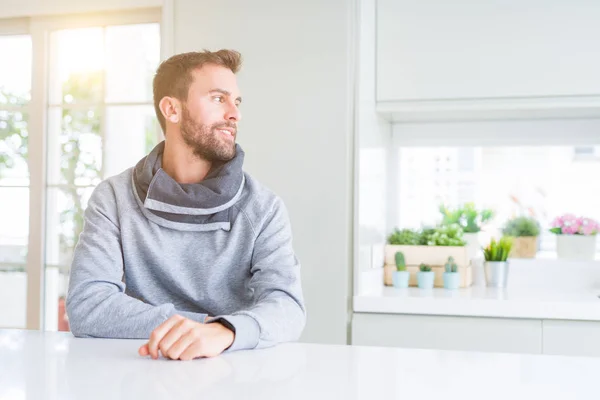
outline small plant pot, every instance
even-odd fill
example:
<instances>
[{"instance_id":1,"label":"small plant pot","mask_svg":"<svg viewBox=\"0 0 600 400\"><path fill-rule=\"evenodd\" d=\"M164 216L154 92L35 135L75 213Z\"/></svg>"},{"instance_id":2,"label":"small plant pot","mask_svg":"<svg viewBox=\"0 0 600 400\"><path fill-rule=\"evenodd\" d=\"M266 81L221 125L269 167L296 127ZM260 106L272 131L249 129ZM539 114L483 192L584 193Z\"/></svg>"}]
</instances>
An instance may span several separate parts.
<instances>
[{"instance_id":1,"label":"small plant pot","mask_svg":"<svg viewBox=\"0 0 600 400\"><path fill-rule=\"evenodd\" d=\"M392 276L393 284L394 288L408 288L409 284L410 273L407 271L395 271Z\"/></svg>"},{"instance_id":2,"label":"small plant pot","mask_svg":"<svg viewBox=\"0 0 600 400\"><path fill-rule=\"evenodd\" d=\"M443 277L444 284L444 288L454 290L454 289L458 289L460 285L460 273L456 272L444 272Z\"/></svg>"},{"instance_id":3,"label":"small plant pot","mask_svg":"<svg viewBox=\"0 0 600 400\"><path fill-rule=\"evenodd\" d=\"M484 265L486 284L488 287L505 288L508 282L509 264L508 262L485 262Z\"/></svg>"},{"instance_id":4,"label":"small plant pot","mask_svg":"<svg viewBox=\"0 0 600 400\"><path fill-rule=\"evenodd\" d=\"M596 249L596 235L589 236L577 235L557 235L557 256L562 259L579 260L594 260Z\"/></svg>"},{"instance_id":5,"label":"small plant pot","mask_svg":"<svg viewBox=\"0 0 600 400\"><path fill-rule=\"evenodd\" d=\"M420 271L417 273L417 277L418 287L424 289L432 289L434 286L435 273L432 271L426 272Z\"/></svg>"},{"instance_id":6,"label":"small plant pot","mask_svg":"<svg viewBox=\"0 0 600 400\"><path fill-rule=\"evenodd\" d=\"M511 250L510 257L513 258L535 258L537 252L538 242L538 237L515 237L513 240L513 246Z\"/></svg>"}]
</instances>

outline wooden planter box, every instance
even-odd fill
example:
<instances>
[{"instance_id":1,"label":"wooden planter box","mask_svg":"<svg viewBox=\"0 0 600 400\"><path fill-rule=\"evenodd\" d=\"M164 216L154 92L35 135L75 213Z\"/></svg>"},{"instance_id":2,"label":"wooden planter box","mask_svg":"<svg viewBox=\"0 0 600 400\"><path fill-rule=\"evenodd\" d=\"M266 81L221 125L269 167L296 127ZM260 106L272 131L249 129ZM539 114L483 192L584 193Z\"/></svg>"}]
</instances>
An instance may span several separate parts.
<instances>
[{"instance_id":1,"label":"wooden planter box","mask_svg":"<svg viewBox=\"0 0 600 400\"><path fill-rule=\"evenodd\" d=\"M397 245L385 245L385 252L384 279L384 285L392 286L392 272L396 270L395 261L395 254L399 251L404 254L407 270L410 274L409 286L417 286L417 274L420 264L424 263L432 267L435 274L434 287L443 287L443 275L448 257L453 257L459 268L460 280L460 287L468 287L472 285L473 281L473 277L468 250L466 246L419 246Z\"/></svg>"},{"instance_id":2,"label":"wooden planter box","mask_svg":"<svg viewBox=\"0 0 600 400\"><path fill-rule=\"evenodd\" d=\"M463 246L416 246L394 245L385 245L385 265L395 265L395 254L399 251L404 254L405 260L407 266L414 265L419 266L422 262L431 266L443 266L446 264L448 257L453 257L455 262L459 266L466 266L470 265L470 261L467 247Z\"/></svg>"},{"instance_id":3,"label":"wooden planter box","mask_svg":"<svg viewBox=\"0 0 600 400\"><path fill-rule=\"evenodd\" d=\"M513 246L510 255L511 258L535 258L537 251L537 237L514 237L513 240Z\"/></svg>"}]
</instances>

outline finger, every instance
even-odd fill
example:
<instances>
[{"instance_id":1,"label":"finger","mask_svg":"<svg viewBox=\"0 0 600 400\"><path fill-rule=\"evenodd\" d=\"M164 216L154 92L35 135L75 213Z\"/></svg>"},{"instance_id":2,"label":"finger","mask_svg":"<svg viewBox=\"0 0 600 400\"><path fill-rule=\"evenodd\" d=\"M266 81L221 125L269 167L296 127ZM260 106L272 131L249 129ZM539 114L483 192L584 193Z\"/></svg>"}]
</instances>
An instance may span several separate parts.
<instances>
[{"instance_id":1,"label":"finger","mask_svg":"<svg viewBox=\"0 0 600 400\"><path fill-rule=\"evenodd\" d=\"M161 340L174 325L183 319L183 316L175 315L168 319L160 325L151 333L148 344L149 353L153 359L158 359L158 345Z\"/></svg>"},{"instance_id":2,"label":"finger","mask_svg":"<svg viewBox=\"0 0 600 400\"><path fill-rule=\"evenodd\" d=\"M149 354L148 343L145 344L139 348L138 352L140 356L148 356Z\"/></svg>"},{"instance_id":3,"label":"finger","mask_svg":"<svg viewBox=\"0 0 600 400\"><path fill-rule=\"evenodd\" d=\"M191 345L195 343L198 339L196 333L192 330L190 330L171 346L167 353L168 357L174 360L179 359L183 352Z\"/></svg>"},{"instance_id":4,"label":"finger","mask_svg":"<svg viewBox=\"0 0 600 400\"><path fill-rule=\"evenodd\" d=\"M186 361L205 356L205 348L206 346L205 341L200 339L195 341L191 344L180 354L179 359Z\"/></svg>"},{"instance_id":5,"label":"finger","mask_svg":"<svg viewBox=\"0 0 600 400\"><path fill-rule=\"evenodd\" d=\"M169 352L170 347L193 328L195 324L192 320L184 319L175 324L163 338L159 342L158 346L163 356L167 356Z\"/></svg>"}]
</instances>

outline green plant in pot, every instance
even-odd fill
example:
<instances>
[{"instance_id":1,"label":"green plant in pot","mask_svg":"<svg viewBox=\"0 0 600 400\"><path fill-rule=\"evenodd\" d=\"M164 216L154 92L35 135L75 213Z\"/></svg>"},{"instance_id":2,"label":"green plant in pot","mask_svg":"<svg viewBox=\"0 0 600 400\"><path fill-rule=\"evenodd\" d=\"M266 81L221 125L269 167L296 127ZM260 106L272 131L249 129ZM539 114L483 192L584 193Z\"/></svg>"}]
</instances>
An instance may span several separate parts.
<instances>
[{"instance_id":1,"label":"green plant in pot","mask_svg":"<svg viewBox=\"0 0 600 400\"><path fill-rule=\"evenodd\" d=\"M507 286L508 279L509 265L508 258L513 245L513 238L508 236L503 236L500 240L492 239L488 245L488 246L483 249L485 261L484 266L485 277L487 286L492 287L497 287L502 288Z\"/></svg>"},{"instance_id":2,"label":"green plant in pot","mask_svg":"<svg viewBox=\"0 0 600 400\"><path fill-rule=\"evenodd\" d=\"M466 243L463 237L463 231L459 224L452 224L448 225L443 225L433 228L424 229L421 238L421 243L430 246L465 246Z\"/></svg>"},{"instance_id":3,"label":"green plant in pot","mask_svg":"<svg viewBox=\"0 0 600 400\"><path fill-rule=\"evenodd\" d=\"M442 215L442 225L460 224L465 234L473 233L477 233L481 231L483 225L490 221L494 216L493 210L489 209L477 209L474 203L470 202L464 204L463 207L459 207L454 209L446 207L445 205L440 205L439 210Z\"/></svg>"},{"instance_id":4,"label":"green plant in pot","mask_svg":"<svg viewBox=\"0 0 600 400\"><path fill-rule=\"evenodd\" d=\"M421 232L411 229L403 229L401 230L396 228L387 238L387 243L391 245L421 245Z\"/></svg>"},{"instance_id":5,"label":"green plant in pot","mask_svg":"<svg viewBox=\"0 0 600 400\"><path fill-rule=\"evenodd\" d=\"M480 250L480 246L478 234L484 225L494 217L494 212L490 209L477 209L474 203L470 202L460 207L453 209L441 205L439 209L442 216L442 225L458 224L462 229L464 233L464 239L469 250L469 258L476 258Z\"/></svg>"},{"instance_id":6,"label":"green plant in pot","mask_svg":"<svg viewBox=\"0 0 600 400\"><path fill-rule=\"evenodd\" d=\"M453 257L449 257L445 265L445 271L443 275L444 287L447 289L457 289L460 285L460 275L458 271L458 266L455 261Z\"/></svg>"},{"instance_id":7,"label":"green plant in pot","mask_svg":"<svg viewBox=\"0 0 600 400\"><path fill-rule=\"evenodd\" d=\"M417 279L418 287L424 289L432 289L434 286L434 282L435 274L432 270L431 266L423 263L419 267L419 271L417 274Z\"/></svg>"},{"instance_id":8,"label":"green plant in pot","mask_svg":"<svg viewBox=\"0 0 600 400\"><path fill-rule=\"evenodd\" d=\"M533 217L520 216L507 221L502 231L505 236L513 237L513 246L510 255L511 258L534 258L537 252L538 246L538 237L540 233L540 223Z\"/></svg>"},{"instance_id":9,"label":"green plant in pot","mask_svg":"<svg viewBox=\"0 0 600 400\"><path fill-rule=\"evenodd\" d=\"M396 252L395 255L396 268L397 270L393 273L392 277L393 281L393 286L397 288L408 288L410 275L409 271L407 271L406 266L404 254L401 252Z\"/></svg>"}]
</instances>

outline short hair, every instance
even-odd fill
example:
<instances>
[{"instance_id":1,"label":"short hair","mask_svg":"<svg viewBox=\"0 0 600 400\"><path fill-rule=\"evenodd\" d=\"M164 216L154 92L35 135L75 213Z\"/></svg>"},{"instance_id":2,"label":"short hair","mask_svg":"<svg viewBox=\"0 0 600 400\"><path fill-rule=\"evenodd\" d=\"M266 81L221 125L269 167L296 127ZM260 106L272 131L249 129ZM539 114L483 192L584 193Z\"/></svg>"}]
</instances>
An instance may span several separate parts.
<instances>
[{"instance_id":1,"label":"short hair","mask_svg":"<svg viewBox=\"0 0 600 400\"><path fill-rule=\"evenodd\" d=\"M159 104L163 97L168 96L174 97L183 101L187 100L187 96L190 86L193 81L192 71L198 69L207 64L219 65L230 69L233 73L237 73L241 67L242 59L241 54L234 50L223 49L215 52L205 50L201 52L192 52L177 54L162 62L159 66L153 80L153 97L156 116L164 133L166 133L166 121L160 110Z\"/></svg>"}]
</instances>

